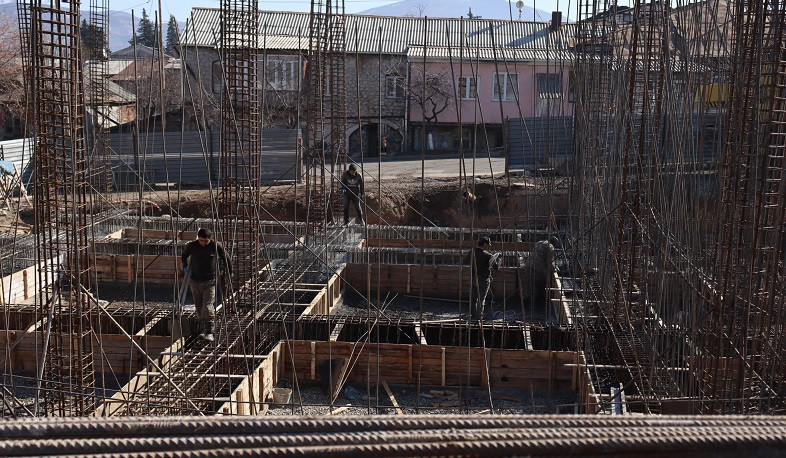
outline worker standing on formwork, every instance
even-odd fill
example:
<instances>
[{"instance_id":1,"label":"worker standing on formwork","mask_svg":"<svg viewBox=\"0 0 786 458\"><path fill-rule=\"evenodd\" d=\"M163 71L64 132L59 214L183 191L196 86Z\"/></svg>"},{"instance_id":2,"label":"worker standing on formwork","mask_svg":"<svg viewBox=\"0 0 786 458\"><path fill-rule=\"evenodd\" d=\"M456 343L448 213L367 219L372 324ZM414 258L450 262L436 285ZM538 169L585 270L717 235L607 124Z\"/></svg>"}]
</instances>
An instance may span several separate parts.
<instances>
[{"instance_id":1,"label":"worker standing on formwork","mask_svg":"<svg viewBox=\"0 0 786 458\"><path fill-rule=\"evenodd\" d=\"M203 330L198 337L213 343L214 337L215 309L214 305L216 297L216 275L219 270L217 259L221 260L221 268L231 277L231 264L228 256L222 245L213 239L213 234L211 230L204 228L199 228L197 235L197 239L190 242L186 245L181 257L185 277L191 276L190 287L195 303L197 320L202 324Z\"/></svg>"},{"instance_id":2,"label":"worker standing on formwork","mask_svg":"<svg viewBox=\"0 0 786 458\"><path fill-rule=\"evenodd\" d=\"M349 206L351 201L354 206L358 217L363 223L363 214L359 204L364 195L364 185L362 176L358 173L354 164L350 164L348 168L343 174L341 178L341 191L343 195L343 206L344 226L349 225Z\"/></svg>"},{"instance_id":3,"label":"worker standing on formwork","mask_svg":"<svg viewBox=\"0 0 786 458\"><path fill-rule=\"evenodd\" d=\"M472 254L472 260L473 274L475 290L477 295L476 300L472 305L472 318L476 320L481 320L483 316L486 299L491 287L492 278L490 269L499 270L500 255L489 251L491 247L490 239L486 237L480 237Z\"/></svg>"}]
</instances>

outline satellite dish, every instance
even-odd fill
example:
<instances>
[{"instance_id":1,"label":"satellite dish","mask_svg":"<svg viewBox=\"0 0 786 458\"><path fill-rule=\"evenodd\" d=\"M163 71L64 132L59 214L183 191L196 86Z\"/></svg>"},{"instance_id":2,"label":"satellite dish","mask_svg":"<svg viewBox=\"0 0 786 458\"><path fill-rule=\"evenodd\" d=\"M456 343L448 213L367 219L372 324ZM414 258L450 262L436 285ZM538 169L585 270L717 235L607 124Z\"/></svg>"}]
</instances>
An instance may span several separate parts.
<instances>
[{"instance_id":1,"label":"satellite dish","mask_svg":"<svg viewBox=\"0 0 786 458\"><path fill-rule=\"evenodd\" d=\"M518 0L516 3L516 5L517 9L521 10L523 8L524 4L525 3L521 0Z\"/></svg>"}]
</instances>

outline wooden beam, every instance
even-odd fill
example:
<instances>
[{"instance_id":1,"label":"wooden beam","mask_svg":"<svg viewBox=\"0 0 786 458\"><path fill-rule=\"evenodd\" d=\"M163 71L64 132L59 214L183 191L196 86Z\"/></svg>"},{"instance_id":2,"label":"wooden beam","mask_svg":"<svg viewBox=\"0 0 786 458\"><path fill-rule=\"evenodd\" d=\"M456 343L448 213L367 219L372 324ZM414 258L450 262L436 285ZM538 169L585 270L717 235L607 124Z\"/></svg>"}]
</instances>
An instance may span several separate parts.
<instances>
[{"instance_id":1,"label":"wooden beam","mask_svg":"<svg viewBox=\"0 0 786 458\"><path fill-rule=\"evenodd\" d=\"M400 415L404 414L388 385L386 381L382 379L381 383L387 394L392 404L396 410L396 414Z\"/></svg>"},{"instance_id":2,"label":"wooden beam","mask_svg":"<svg viewBox=\"0 0 786 458\"><path fill-rule=\"evenodd\" d=\"M347 378L345 375L351 358L339 358L341 363L337 371L335 368L331 374L331 386L333 390L331 402L334 402L338 397L343 387L347 380Z\"/></svg>"},{"instance_id":3,"label":"wooden beam","mask_svg":"<svg viewBox=\"0 0 786 458\"><path fill-rule=\"evenodd\" d=\"M336 409L329 413L328 415L336 415L345 411L352 407L351 405L346 405L348 406L343 406Z\"/></svg>"},{"instance_id":4,"label":"wooden beam","mask_svg":"<svg viewBox=\"0 0 786 458\"><path fill-rule=\"evenodd\" d=\"M526 350L534 350L533 348L530 329L530 325L525 325L525 326L522 332L523 332Z\"/></svg>"},{"instance_id":5,"label":"wooden beam","mask_svg":"<svg viewBox=\"0 0 786 458\"><path fill-rule=\"evenodd\" d=\"M140 337L145 335L156 325L161 321L163 317L158 316L160 317L155 317L149 321L146 325L135 334L135 337Z\"/></svg>"},{"instance_id":6,"label":"wooden beam","mask_svg":"<svg viewBox=\"0 0 786 458\"><path fill-rule=\"evenodd\" d=\"M420 345L427 345L427 341L425 336L421 328L420 323L415 323L414 327L415 331L415 333L418 337L418 339L420 343Z\"/></svg>"},{"instance_id":7,"label":"wooden beam","mask_svg":"<svg viewBox=\"0 0 786 458\"><path fill-rule=\"evenodd\" d=\"M332 331L329 338L330 341L337 341L337 339L344 326L345 322L341 321L342 322L338 322Z\"/></svg>"}]
</instances>

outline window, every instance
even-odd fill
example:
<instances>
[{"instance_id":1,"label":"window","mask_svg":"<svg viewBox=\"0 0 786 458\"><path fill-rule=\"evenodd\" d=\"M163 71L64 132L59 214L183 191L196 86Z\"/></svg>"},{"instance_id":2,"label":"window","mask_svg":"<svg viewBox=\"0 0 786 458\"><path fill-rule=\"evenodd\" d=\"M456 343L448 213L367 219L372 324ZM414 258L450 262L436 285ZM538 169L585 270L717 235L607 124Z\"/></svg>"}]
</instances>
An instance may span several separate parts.
<instances>
[{"instance_id":1,"label":"window","mask_svg":"<svg viewBox=\"0 0 786 458\"><path fill-rule=\"evenodd\" d=\"M385 80L385 97L389 99L400 98L404 96L404 79L400 75L394 74L386 75Z\"/></svg>"},{"instance_id":2,"label":"window","mask_svg":"<svg viewBox=\"0 0 786 458\"><path fill-rule=\"evenodd\" d=\"M292 91L297 90L300 75L299 70L300 66L297 56L267 56L265 72L266 74L266 87L271 90Z\"/></svg>"},{"instance_id":3,"label":"window","mask_svg":"<svg viewBox=\"0 0 786 458\"><path fill-rule=\"evenodd\" d=\"M464 99L477 99L477 78L469 76L463 76L459 77L458 84L458 92L459 98Z\"/></svg>"},{"instance_id":4,"label":"window","mask_svg":"<svg viewBox=\"0 0 786 458\"><path fill-rule=\"evenodd\" d=\"M516 101L518 97L518 74L514 73L494 73L493 91L493 95L492 97L494 101Z\"/></svg>"},{"instance_id":5,"label":"window","mask_svg":"<svg viewBox=\"0 0 786 458\"><path fill-rule=\"evenodd\" d=\"M213 93L221 93L223 81L222 72L221 61L214 61L212 64L212 89Z\"/></svg>"},{"instance_id":6,"label":"window","mask_svg":"<svg viewBox=\"0 0 786 458\"><path fill-rule=\"evenodd\" d=\"M538 94L538 97L542 99L560 99L563 97L562 86L562 74L537 73L536 76L536 82Z\"/></svg>"}]
</instances>

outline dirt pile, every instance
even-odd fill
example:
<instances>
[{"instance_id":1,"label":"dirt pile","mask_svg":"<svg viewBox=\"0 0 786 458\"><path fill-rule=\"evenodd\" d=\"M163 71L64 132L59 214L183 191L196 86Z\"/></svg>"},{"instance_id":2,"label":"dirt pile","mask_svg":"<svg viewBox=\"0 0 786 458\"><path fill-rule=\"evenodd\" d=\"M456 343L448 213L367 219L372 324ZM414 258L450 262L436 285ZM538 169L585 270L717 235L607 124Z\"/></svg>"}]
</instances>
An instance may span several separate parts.
<instances>
[{"instance_id":1,"label":"dirt pile","mask_svg":"<svg viewBox=\"0 0 786 458\"><path fill-rule=\"evenodd\" d=\"M568 202L566 186L551 186L547 188L531 178L518 177L512 180L487 178L468 183L451 178L427 178L423 184L419 178L409 178L380 185L375 181L366 182L365 208L368 222L372 224L427 226L473 227L484 228L542 228L549 224L560 224L566 220ZM323 197L315 192L308 194L303 183L271 186L262 189L259 202L260 218L264 220L303 221L321 211ZM187 190L179 192L160 191L145 193L144 211L146 215L178 214L187 218L197 217L212 218L217 210L212 198L217 193L206 190ZM341 196L336 190L330 198L336 216L340 218L343 205ZM138 208L138 196L126 193L115 198L129 202L128 208ZM173 203L167 204L167 198Z\"/></svg>"}]
</instances>

